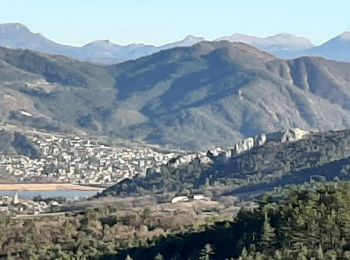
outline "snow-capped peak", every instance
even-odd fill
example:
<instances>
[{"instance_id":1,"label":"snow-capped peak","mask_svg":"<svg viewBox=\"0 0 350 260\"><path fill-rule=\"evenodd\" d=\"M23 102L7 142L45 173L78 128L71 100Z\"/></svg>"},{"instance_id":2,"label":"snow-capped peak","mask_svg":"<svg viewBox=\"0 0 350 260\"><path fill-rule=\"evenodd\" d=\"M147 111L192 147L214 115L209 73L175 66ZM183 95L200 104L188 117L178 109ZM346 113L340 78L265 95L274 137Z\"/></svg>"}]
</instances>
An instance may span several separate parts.
<instances>
[{"instance_id":1,"label":"snow-capped peak","mask_svg":"<svg viewBox=\"0 0 350 260\"><path fill-rule=\"evenodd\" d=\"M350 40L350 31L345 31L347 32L343 32L343 33L339 35L339 38L343 40Z\"/></svg>"}]
</instances>

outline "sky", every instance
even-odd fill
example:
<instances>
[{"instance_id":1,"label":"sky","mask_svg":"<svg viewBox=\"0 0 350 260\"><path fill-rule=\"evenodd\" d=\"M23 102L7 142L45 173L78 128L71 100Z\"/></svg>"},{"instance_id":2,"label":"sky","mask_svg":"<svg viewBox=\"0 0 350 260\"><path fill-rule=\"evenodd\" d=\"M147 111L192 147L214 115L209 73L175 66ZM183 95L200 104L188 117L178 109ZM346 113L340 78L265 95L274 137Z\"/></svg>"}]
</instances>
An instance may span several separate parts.
<instances>
[{"instance_id":1,"label":"sky","mask_svg":"<svg viewBox=\"0 0 350 260\"><path fill-rule=\"evenodd\" d=\"M243 0L87 0L0 0L0 23L18 22L27 25L32 32L39 32L48 38L57 42L71 45L80 46L95 40L108 39L118 44L143 43L159 45L179 40L190 34L203 37L210 40L219 37L239 33L253 35L262 37L284 32L291 33L311 39L313 43L320 44L333 37L345 31L350 31L350 0L344 0Z\"/></svg>"}]
</instances>

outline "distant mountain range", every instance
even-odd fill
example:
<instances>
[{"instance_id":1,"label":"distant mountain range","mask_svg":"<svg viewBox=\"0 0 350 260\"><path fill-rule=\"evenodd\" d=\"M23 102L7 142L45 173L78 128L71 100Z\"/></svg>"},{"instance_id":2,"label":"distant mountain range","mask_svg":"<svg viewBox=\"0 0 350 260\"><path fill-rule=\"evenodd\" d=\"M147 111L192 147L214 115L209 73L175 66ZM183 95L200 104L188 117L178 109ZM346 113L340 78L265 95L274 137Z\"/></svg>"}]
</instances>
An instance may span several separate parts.
<instances>
[{"instance_id":1,"label":"distant mountain range","mask_svg":"<svg viewBox=\"0 0 350 260\"><path fill-rule=\"evenodd\" d=\"M239 34L234 34L230 36L222 37L215 40L218 41L224 40L232 42L242 42L250 45L255 47L259 49L270 53L278 57L285 58L289 58L298 56L298 54L302 52L313 48L314 46L309 39L302 37L298 37L291 34L283 33L272 36L264 38Z\"/></svg>"},{"instance_id":2,"label":"distant mountain range","mask_svg":"<svg viewBox=\"0 0 350 260\"><path fill-rule=\"evenodd\" d=\"M92 42L80 47L64 45L56 43L46 38L40 34L31 32L26 26L18 23L9 24L0 24L0 46L15 49L25 49L57 55L61 55L76 59L83 61L87 61L95 63L109 64L118 63L132 59L136 59L143 56L149 55L158 51L175 47L183 47L190 46L205 39L192 36L188 36L181 41L176 42L157 47L152 45L139 44L119 45L113 43L107 40L101 40Z\"/></svg>"},{"instance_id":3,"label":"distant mountain range","mask_svg":"<svg viewBox=\"0 0 350 260\"><path fill-rule=\"evenodd\" d=\"M61 56L54 56L27 50L14 50L0 47L0 118L3 122L34 128L57 130L82 129L92 133L145 141L151 143L194 149L204 149L215 145L226 146L233 145L238 139L260 133L298 127L306 130L313 129L338 129L350 127L350 63L337 62L313 57L304 57L291 60L282 60L243 43L231 43L227 41L214 42L202 41L192 46L168 49L138 59L110 66L103 66L80 61Z\"/></svg>"},{"instance_id":4,"label":"distant mountain range","mask_svg":"<svg viewBox=\"0 0 350 260\"><path fill-rule=\"evenodd\" d=\"M303 51L302 54L304 55L315 56L319 56L335 60L341 61L345 61L350 62L350 32L345 32L340 35L339 36L334 38L319 46L309 49Z\"/></svg>"},{"instance_id":5,"label":"distant mountain range","mask_svg":"<svg viewBox=\"0 0 350 260\"><path fill-rule=\"evenodd\" d=\"M141 44L118 45L106 40L101 40L92 42L80 47L64 45L56 43L46 38L40 34L31 32L26 26L18 23L11 23L7 24L0 24L0 46L17 49L27 49L51 54L67 56L72 58L95 63L108 64L113 64L139 58L159 51L177 47L188 47L205 40L204 38L192 36L191 35L180 41L160 46ZM309 39L285 33L279 34L264 38L239 34L234 34L230 36L220 37L214 41L220 41L224 40L232 42L242 42L253 46L281 58L295 58L303 56L317 56L340 61L350 61L350 32L346 32L319 46L314 46Z\"/></svg>"}]
</instances>

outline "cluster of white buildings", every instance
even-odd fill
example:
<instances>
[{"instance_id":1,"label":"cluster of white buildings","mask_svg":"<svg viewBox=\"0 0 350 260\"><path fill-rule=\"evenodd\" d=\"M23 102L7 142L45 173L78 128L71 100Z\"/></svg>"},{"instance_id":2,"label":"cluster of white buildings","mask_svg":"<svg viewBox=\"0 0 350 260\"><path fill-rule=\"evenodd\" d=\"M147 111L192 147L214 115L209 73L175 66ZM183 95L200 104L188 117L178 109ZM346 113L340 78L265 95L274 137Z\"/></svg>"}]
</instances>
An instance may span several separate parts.
<instances>
[{"instance_id":1,"label":"cluster of white buildings","mask_svg":"<svg viewBox=\"0 0 350 260\"><path fill-rule=\"evenodd\" d=\"M133 176L145 174L147 169L153 167L165 164L176 155L174 152L161 152L145 146L107 146L100 143L97 139L91 138L81 138L76 136L34 135L27 138L37 147L41 154L39 159L35 159L24 156L18 156L0 155L0 171L15 176L18 181L23 182L29 182L35 180L53 180L64 183L69 183L89 185L104 185L113 184L124 178L132 178Z\"/></svg>"},{"instance_id":2,"label":"cluster of white buildings","mask_svg":"<svg viewBox=\"0 0 350 260\"><path fill-rule=\"evenodd\" d=\"M172 199L171 202L172 203L186 202L199 201L211 201L211 198L206 196L202 194L196 194L191 198L187 196L177 196Z\"/></svg>"},{"instance_id":3,"label":"cluster of white buildings","mask_svg":"<svg viewBox=\"0 0 350 260\"><path fill-rule=\"evenodd\" d=\"M27 199L20 199L17 193L12 197L6 196L0 196L0 214L9 214L13 215L24 214L34 214L34 215L42 213L50 212L55 208L59 207L60 205L57 201L51 200L48 204L44 201L35 201Z\"/></svg>"}]
</instances>

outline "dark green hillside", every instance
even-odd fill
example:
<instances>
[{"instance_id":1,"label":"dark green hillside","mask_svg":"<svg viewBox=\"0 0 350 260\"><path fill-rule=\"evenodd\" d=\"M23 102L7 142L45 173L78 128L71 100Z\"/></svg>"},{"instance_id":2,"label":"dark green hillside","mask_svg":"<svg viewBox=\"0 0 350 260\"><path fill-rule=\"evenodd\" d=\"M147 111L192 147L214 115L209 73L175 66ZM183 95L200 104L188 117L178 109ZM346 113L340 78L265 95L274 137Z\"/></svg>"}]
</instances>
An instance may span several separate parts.
<instances>
[{"instance_id":1,"label":"dark green hillside","mask_svg":"<svg viewBox=\"0 0 350 260\"><path fill-rule=\"evenodd\" d=\"M349 183L334 183L320 184L308 186L298 186L265 196L259 208L253 211L241 211L233 223L224 223L218 224L205 231L166 238L157 240L154 246L133 248L121 252L117 255L117 259L123 259L127 255L137 259L152 259L157 255L162 255L164 259L225 259L238 258L243 260L254 259L350 259L350 187ZM103 259L112 259L112 257L106 257Z\"/></svg>"},{"instance_id":2,"label":"dark green hillside","mask_svg":"<svg viewBox=\"0 0 350 260\"><path fill-rule=\"evenodd\" d=\"M79 258L104 259L128 259L163 259L232 259L294 259L350 259L350 182L324 182L310 185L294 186L264 195L255 209L242 209L235 218L217 219L199 219L188 212L179 209L176 213L153 211L149 208L142 209L135 207L128 208L108 206L87 210L78 214L60 214L53 216L40 216L23 219L0 216L0 259L75 259Z\"/></svg>"}]
</instances>

